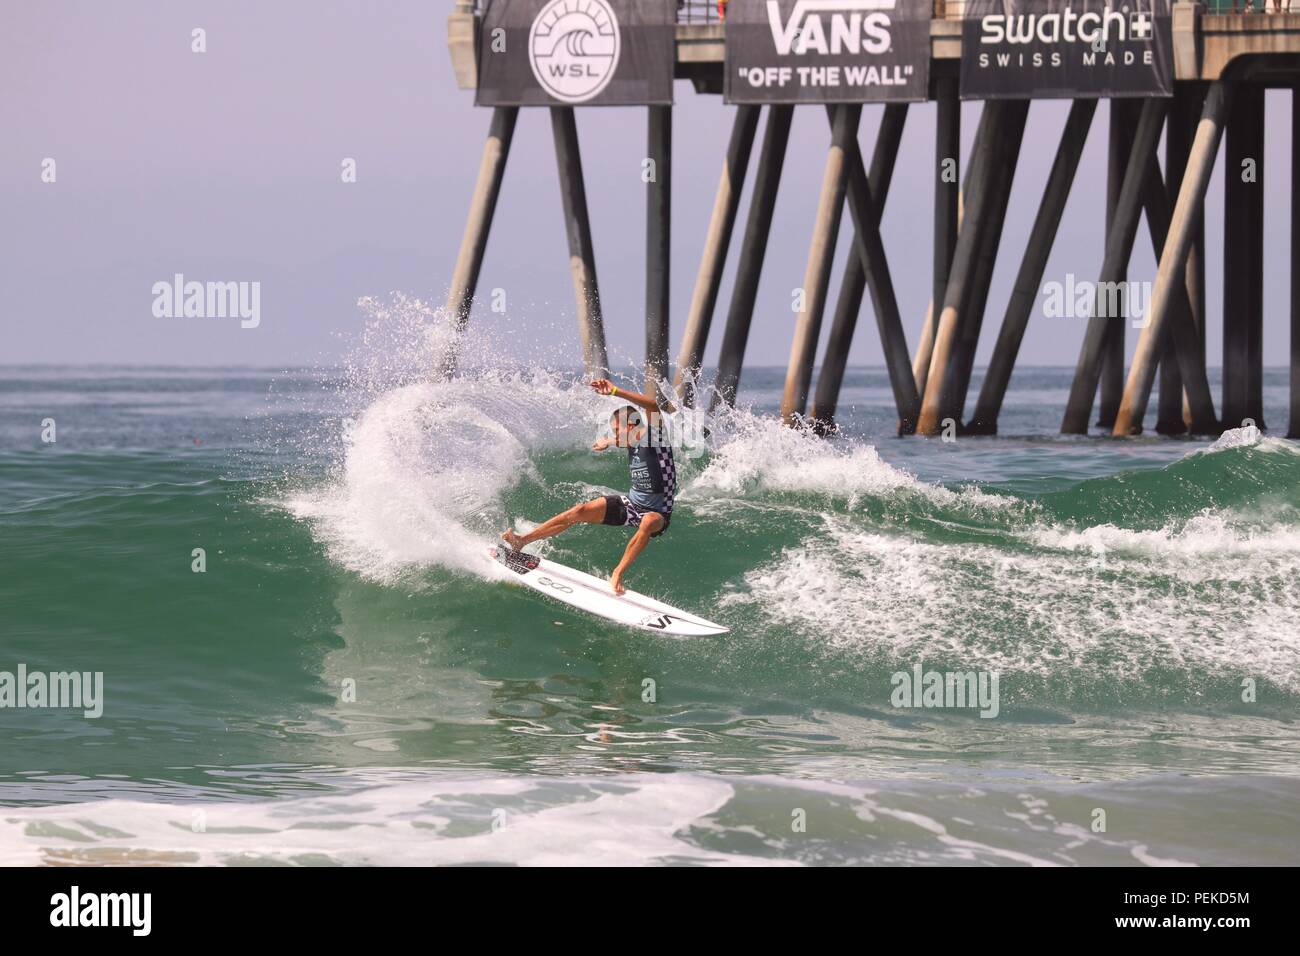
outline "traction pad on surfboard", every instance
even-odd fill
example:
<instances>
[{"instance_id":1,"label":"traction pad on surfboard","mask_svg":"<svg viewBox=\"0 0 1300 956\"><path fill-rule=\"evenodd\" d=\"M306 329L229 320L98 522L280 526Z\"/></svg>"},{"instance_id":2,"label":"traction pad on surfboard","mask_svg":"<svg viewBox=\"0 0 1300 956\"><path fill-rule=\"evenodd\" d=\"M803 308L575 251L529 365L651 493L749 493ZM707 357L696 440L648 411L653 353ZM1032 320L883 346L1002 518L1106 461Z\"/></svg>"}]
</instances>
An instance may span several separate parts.
<instances>
[{"instance_id":1,"label":"traction pad on surfboard","mask_svg":"<svg viewBox=\"0 0 1300 956\"><path fill-rule=\"evenodd\" d=\"M541 558L520 551L516 551L504 546L498 545L495 554L496 560L504 565L509 569L521 575L536 569L540 563Z\"/></svg>"}]
</instances>

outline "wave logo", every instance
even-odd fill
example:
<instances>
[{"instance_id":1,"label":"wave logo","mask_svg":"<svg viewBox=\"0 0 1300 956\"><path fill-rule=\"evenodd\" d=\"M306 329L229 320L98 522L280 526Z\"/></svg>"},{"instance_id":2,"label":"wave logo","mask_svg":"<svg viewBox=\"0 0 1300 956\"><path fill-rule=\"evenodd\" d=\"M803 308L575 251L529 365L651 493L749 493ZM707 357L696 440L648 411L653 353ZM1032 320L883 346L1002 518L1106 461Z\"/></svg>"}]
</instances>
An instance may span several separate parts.
<instances>
[{"instance_id":1,"label":"wave logo","mask_svg":"<svg viewBox=\"0 0 1300 956\"><path fill-rule=\"evenodd\" d=\"M530 65L539 84L553 97L568 103L585 102L600 94L610 82L618 65L621 46L620 31L614 11L606 0L552 0L537 15L530 30L529 45Z\"/></svg>"},{"instance_id":2,"label":"wave logo","mask_svg":"<svg viewBox=\"0 0 1300 956\"><path fill-rule=\"evenodd\" d=\"M889 12L896 8L896 0L797 0L784 23L781 19L780 3L776 0L767 0L768 19L776 52L780 55L815 53L820 55L879 54L888 51L891 45Z\"/></svg>"}]
</instances>

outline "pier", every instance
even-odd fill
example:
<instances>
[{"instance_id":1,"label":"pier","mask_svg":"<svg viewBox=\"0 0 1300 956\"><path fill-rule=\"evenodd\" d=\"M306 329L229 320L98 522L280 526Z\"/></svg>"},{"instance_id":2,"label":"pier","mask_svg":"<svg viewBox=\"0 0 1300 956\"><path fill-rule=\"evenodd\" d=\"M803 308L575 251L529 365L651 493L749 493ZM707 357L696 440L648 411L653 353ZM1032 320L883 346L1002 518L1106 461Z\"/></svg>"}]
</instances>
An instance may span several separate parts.
<instances>
[{"instance_id":1,"label":"pier","mask_svg":"<svg viewBox=\"0 0 1300 956\"><path fill-rule=\"evenodd\" d=\"M1137 3L1137 12L1119 13L1104 3L1022 0L999 26L1005 6L984 0L844 2L815 25L797 2L777 4L792 20L770 23L777 47L764 66L728 68L729 56L740 62L768 29L766 4L697 2L639 2L611 48L635 42L645 77L592 90L548 89L513 60L538 32L508 16L561 23L552 5L514 1L510 13L483 1L455 3L446 25L455 81L489 111L488 135L446 308L462 324L467 323L519 109L546 108L552 127L584 364L592 375L608 370L593 236L589 224L577 127L585 101L638 106L646 111L647 156L657 173L646 185L645 376L649 387L672 376L680 402L694 403L693 381L711 334L722 334L714 400L735 401L788 143L793 109L815 109L826 114L826 160L820 193L799 198L816 211L780 413L788 424L833 429L843 374L865 300L869 300L895 399L899 434L997 434L998 419L1088 135L1107 137L1105 240L1091 316L1082 332L1070 394L1060 422L1062 434L1140 435L1153 400L1157 433L1210 435L1248 423L1266 429L1262 397L1265 182L1291 177L1289 438L1300 435L1300 8L1190 3ZM697 95L717 95L731 130L687 315L669 316L672 176L671 79L690 80ZM900 315L880 223L907 113L935 102L933 277L925 316ZM1072 101L1045 186L1016 179L1026 119L1035 99ZM1225 159L1222 303L1207 303L1204 209L1212 171L1221 151ZM1264 92L1292 91L1291 169L1265 169ZM1136 243L1150 243L1158 264L1142 322L1131 322L1126 302L1130 257ZM1015 188L1041 191L1028 235L1003 234L1006 212ZM963 170L958 168L962 99L982 101L973 147ZM1205 359L1208 334L1223 335L1222 391L1212 394ZM1019 263L1007 302L988 300L999 256ZM1041 70L1016 64L1034 51L1065 60L1049 86L1032 86ZM968 395L980 336L994 336L994 350L978 396ZM869 155L860 147L861 106L885 102ZM1031 41L998 60L1000 31L1027 30ZM730 302L719 302L724 267L730 254L740 256ZM601 19L621 7L612 0L570 0ZM817 55L810 67L786 66L790 44ZM1094 132L1097 102L1110 98L1107 129ZM845 215L853 228L850 249L835 248ZM838 290L829 286L837 253L846 263ZM828 310L830 326L820 364L816 353ZM1136 351L1126 368L1125 336L1136 334ZM654 57L671 73L666 98ZM893 45L875 42L884 23ZM752 191L743 224L740 198Z\"/></svg>"}]
</instances>

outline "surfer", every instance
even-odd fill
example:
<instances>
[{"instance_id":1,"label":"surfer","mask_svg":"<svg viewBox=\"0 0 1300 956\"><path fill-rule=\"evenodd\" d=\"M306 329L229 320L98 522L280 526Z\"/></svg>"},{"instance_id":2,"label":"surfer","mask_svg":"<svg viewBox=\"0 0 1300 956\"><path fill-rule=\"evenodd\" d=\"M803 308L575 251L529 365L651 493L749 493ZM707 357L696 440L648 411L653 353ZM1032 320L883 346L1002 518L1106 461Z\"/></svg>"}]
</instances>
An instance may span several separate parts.
<instances>
[{"instance_id":1,"label":"surfer","mask_svg":"<svg viewBox=\"0 0 1300 956\"><path fill-rule=\"evenodd\" d=\"M589 384L597 393L622 399L630 403L615 410L610 419L611 436L599 438L592 446L592 451L601 452L612 446L627 448L631 487L625 495L608 495L578 504L544 522L525 535L505 530L500 536L513 550L520 550L531 542L557 535L577 523L630 526L636 529L609 581L615 594L624 594L623 576L652 538L659 536L669 527L676 483L673 452L662 430L662 419L654 398L618 388L606 379L596 379Z\"/></svg>"}]
</instances>

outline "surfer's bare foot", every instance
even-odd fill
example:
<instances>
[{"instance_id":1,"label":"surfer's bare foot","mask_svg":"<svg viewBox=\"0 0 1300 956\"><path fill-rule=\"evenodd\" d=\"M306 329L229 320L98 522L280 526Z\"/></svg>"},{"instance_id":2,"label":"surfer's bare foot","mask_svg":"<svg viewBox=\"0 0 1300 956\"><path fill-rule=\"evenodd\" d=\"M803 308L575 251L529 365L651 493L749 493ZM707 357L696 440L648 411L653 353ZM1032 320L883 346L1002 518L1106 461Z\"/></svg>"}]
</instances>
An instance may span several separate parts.
<instances>
[{"instance_id":1,"label":"surfer's bare foot","mask_svg":"<svg viewBox=\"0 0 1300 956\"><path fill-rule=\"evenodd\" d=\"M626 590L622 582L622 571L616 569L611 575L609 580L611 587L615 594L622 595Z\"/></svg>"},{"instance_id":2,"label":"surfer's bare foot","mask_svg":"<svg viewBox=\"0 0 1300 956\"><path fill-rule=\"evenodd\" d=\"M506 530L501 533L501 537L512 550L521 550L523 543L519 535L511 530Z\"/></svg>"}]
</instances>

